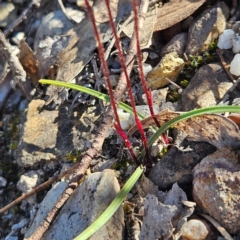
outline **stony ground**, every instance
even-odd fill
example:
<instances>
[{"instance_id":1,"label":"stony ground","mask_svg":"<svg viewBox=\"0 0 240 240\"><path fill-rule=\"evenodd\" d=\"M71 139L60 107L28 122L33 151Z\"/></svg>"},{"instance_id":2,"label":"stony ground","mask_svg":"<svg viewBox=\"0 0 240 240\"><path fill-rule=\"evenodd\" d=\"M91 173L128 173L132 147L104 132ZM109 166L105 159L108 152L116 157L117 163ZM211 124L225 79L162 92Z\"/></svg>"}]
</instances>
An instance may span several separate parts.
<instances>
[{"instance_id":1,"label":"stony ground","mask_svg":"<svg viewBox=\"0 0 240 240\"><path fill-rule=\"evenodd\" d=\"M40 78L56 79L75 83L107 94L107 87L100 66L101 62L96 50L96 43L89 18L85 14L86 8L83 1L43 1L0 1L0 25L2 32L0 38L0 85L0 106L1 110L0 123L0 207L2 208L22 194L28 192L53 176L58 176L74 165L89 148L97 133L108 104L88 95L72 90L61 89L53 86L46 87L37 83ZM168 144L161 139L154 143L150 151L152 164L129 194L123 205L105 226L90 239L238 239L240 235L239 186L240 175L239 154L239 114L228 115L208 115L192 119L171 129L167 133ZM235 0L225 2L176 0L152 3L148 11L142 33L141 44L144 71L148 87L152 89L154 109L161 124L183 112L204 107L220 105L239 105L240 92L237 67L231 61L238 56L239 8ZM85 179L63 207L57 218L41 239L72 239L85 229L110 203L120 189L136 168L116 131L111 127L103 145L101 155L93 159ZM2 214L0 224L0 239L18 239L29 238L44 219L67 185L72 176L71 172L59 181L48 186ZM117 52L114 47L109 47L113 42L103 2L97 0L93 8L104 45L109 51L106 57L109 68L112 87L116 88L121 70ZM133 31L133 22L127 23L132 4L127 1L111 1L111 8L121 29L121 42L123 49L127 52ZM149 113L145 97L138 74L139 68L136 61L131 74L131 83L138 111L147 117ZM122 128L127 131L134 123L133 117L119 110ZM130 139L136 152L143 147L139 133L132 131ZM230 47L219 43L219 35L226 29L231 30L231 40L228 34L223 43L231 42ZM10 25L27 9L26 18L14 27ZM129 105L129 97L126 92L122 100ZM143 124L148 127L153 124L148 117ZM150 128L145 130L148 137L153 134ZM223 230L218 232L220 225ZM233 49L231 43L235 42Z\"/></svg>"}]
</instances>

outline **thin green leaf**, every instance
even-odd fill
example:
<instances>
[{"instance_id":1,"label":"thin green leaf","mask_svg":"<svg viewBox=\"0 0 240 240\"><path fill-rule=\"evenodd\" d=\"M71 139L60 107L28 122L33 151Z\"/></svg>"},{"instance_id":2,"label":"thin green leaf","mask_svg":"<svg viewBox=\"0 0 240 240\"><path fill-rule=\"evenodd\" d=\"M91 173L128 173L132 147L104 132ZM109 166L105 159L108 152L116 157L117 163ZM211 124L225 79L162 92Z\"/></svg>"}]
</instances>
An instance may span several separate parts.
<instances>
[{"instance_id":1,"label":"thin green leaf","mask_svg":"<svg viewBox=\"0 0 240 240\"><path fill-rule=\"evenodd\" d=\"M238 106L212 106L214 107L210 107L193 110L182 114L172 119L166 123L161 126L152 136L149 140L148 143L149 147L168 129L175 124L184 120L197 116L204 114L222 113L225 112L240 112L240 107ZM145 154L145 153L144 149L141 153L141 157L143 158Z\"/></svg>"},{"instance_id":2,"label":"thin green leaf","mask_svg":"<svg viewBox=\"0 0 240 240\"><path fill-rule=\"evenodd\" d=\"M61 87L69 88L72 89L88 94L97 98L104 101L110 102L110 99L108 95L101 93L92 89L81 86L75 84L62 82L60 81L54 80L40 79L39 82L43 84L47 84L54 85ZM133 115L133 112L131 107L124 103L120 102L119 107L125 111ZM140 119L144 119L144 116L139 113L138 114L138 115Z\"/></svg>"},{"instance_id":3,"label":"thin green leaf","mask_svg":"<svg viewBox=\"0 0 240 240\"><path fill-rule=\"evenodd\" d=\"M143 172L144 168L140 165L125 184L121 190L117 195L116 197L106 210L93 222L90 226L74 239L75 240L85 240L92 236L95 232L99 230L112 216L117 210L122 203L126 196L135 184Z\"/></svg>"}]
</instances>

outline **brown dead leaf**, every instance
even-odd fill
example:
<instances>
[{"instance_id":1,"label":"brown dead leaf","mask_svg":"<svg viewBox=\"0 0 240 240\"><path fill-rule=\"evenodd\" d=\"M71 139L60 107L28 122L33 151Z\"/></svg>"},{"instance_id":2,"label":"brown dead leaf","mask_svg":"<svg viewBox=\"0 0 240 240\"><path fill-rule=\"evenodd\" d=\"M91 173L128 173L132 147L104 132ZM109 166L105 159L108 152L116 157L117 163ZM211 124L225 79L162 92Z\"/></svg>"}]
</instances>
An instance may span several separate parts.
<instances>
[{"instance_id":1,"label":"brown dead leaf","mask_svg":"<svg viewBox=\"0 0 240 240\"><path fill-rule=\"evenodd\" d=\"M68 46L59 54L55 63L55 66L57 66L57 74L56 79L61 80L65 82L70 82L73 78L79 74L87 63L92 59L93 53L97 46L95 36L90 18L87 15L83 20L72 29L65 34L71 37L70 38ZM108 23L104 22L108 20L107 15L107 10L105 6L105 2L101 1L96 1L94 4L93 9L95 16L97 20L97 24L100 35L102 42L108 41L110 37L106 34L110 28ZM57 98L57 93L62 91L63 88L59 89L58 87L54 86L49 86L48 91L49 99L46 104L50 103L54 98ZM116 6L119 2L115 0L116 1L111 1L111 7L113 12L113 16L117 15L116 14Z\"/></svg>"},{"instance_id":2,"label":"brown dead leaf","mask_svg":"<svg viewBox=\"0 0 240 240\"><path fill-rule=\"evenodd\" d=\"M84 67L91 59L93 55L93 52L96 48L96 42L90 19L87 17L81 21L74 29L70 30L67 34L71 36L68 46L58 55L56 64L54 65L58 67L56 79L61 80L65 82L69 82L77 75L81 72ZM62 91L63 88L61 88L54 86L50 86L48 90L48 94L50 97L46 104L50 103L56 96L57 93ZM102 23L98 25L101 35L101 36L109 29L109 25L106 23Z\"/></svg>"},{"instance_id":3,"label":"brown dead leaf","mask_svg":"<svg viewBox=\"0 0 240 240\"><path fill-rule=\"evenodd\" d=\"M93 7L93 11L95 18L96 22L101 23L103 23L109 21L109 17L107 11L106 2L102 0L96 0ZM118 2L122 2L122 0L113 0L109 1L111 12L114 19L117 15L118 7Z\"/></svg>"},{"instance_id":4,"label":"brown dead leaf","mask_svg":"<svg viewBox=\"0 0 240 240\"><path fill-rule=\"evenodd\" d=\"M214 114L205 114L200 116L194 117L178 123L174 125L174 127L184 132L188 135L188 139L194 141L204 141L209 143L217 147L217 148L221 148L225 146L236 147L240 139L240 135L239 130L237 126L234 122L227 118L223 116ZM161 125L165 123L175 117L181 114L174 112L167 111L169 110L164 110L157 115L157 118L160 124ZM155 125L154 121L151 116L142 121L143 127L146 128L152 125ZM129 136L133 134L137 129L135 124L128 132Z\"/></svg>"},{"instance_id":5,"label":"brown dead leaf","mask_svg":"<svg viewBox=\"0 0 240 240\"><path fill-rule=\"evenodd\" d=\"M236 113L233 113L227 117L230 119L237 124L237 125L240 129L240 114Z\"/></svg>"},{"instance_id":6,"label":"brown dead leaf","mask_svg":"<svg viewBox=\"0 0 240 240\"><path fill-rule=\"evenodd\" d=\"M151 37L153 32L159 31L168 28L181 21L188 17L202 5L205 1L206 0L173 0L167 3L166 3L161 7L148 11L148 12L145 19L142 34L143 36L141 40L141 46L144 47L144 44L148 43ZM133 22L130 22L125 28L123 31L128 37L131 37L133 32Z\"/></svg>"},{"instance_id":7,"label":"brown dead leaf","mask_svg":"<svg viewBox=\"0 0 240 240\"><path fill-rule=\"evenodd\" d=\"M154 23L156 22L157 18L157 13L156 9L151 9L153 10L148 11L144 21L143 31L141 31L141 34L140 45L142 48L147 47L148 44L152 36L154 29ZM127 36L131 38L133 33L134 27L134 21L131 21L124 29L123 31Z\"/></svg>"},{"instance_id":8,"label":"brown dead leaf","mask_svg":"<svg viewBox=\"0 0 240 240\"><path fill-rule=\"evenodd\" d=\"M170 120L175 117L179 116L180 114L176 112L172 112L166 109L157 114L157 119L160 125L162 125ZM151 126L155 125L155 122L152 117L148 117L141 121L144 129L149 128ZM129 129L128 134L128 136L131 136L136 130L137 132L137 127L138 126L134 125Z\"/></svg>"},{"instance_id":9,"label":"brown dead leaf","mask_svg":"<svg viewBox=\"0 0 240 240\"><path fill-rule=\"evenodd\" d=\"M173 0L168 3L164 3L163 7L157 9L157 20L154 27L154 31L158 31L166 29L183 20L189 16L201 6L205 1L206 0Z\"/></svg>"},{"instance_id":10,"label":"brown dead leaf","mask_svg":"<svg viewBox=\"0 0 240 240\"><path fill-rule=\"evenodd\" d=\"M24 39L22 40L21 40L19 45L20 51L19 56L19 60L21 63L24 69L31 80L32 84L36 87L38 85L38 81L40 78L40 74L38 66L38 61L33 51L28 45Z\"/></svg>"},{"instance_id":11,"label":"brown dead leaf","mask_svg":"<svg viewBox=\"0 0 240 240\"><path fill-rule=\"evenodd\" d=\"M165 3L162 7L149 10L145 18L143 30L141 33L141 46L142 48L146 47L150 40L153 32L159 31L168 28L181 21L188 17L202 5L206 0L173 0L168 3ZM134 25L133 20L124 28L123 32L129 37L131 37L133 33Z\"/></svg>"}]
</instances>

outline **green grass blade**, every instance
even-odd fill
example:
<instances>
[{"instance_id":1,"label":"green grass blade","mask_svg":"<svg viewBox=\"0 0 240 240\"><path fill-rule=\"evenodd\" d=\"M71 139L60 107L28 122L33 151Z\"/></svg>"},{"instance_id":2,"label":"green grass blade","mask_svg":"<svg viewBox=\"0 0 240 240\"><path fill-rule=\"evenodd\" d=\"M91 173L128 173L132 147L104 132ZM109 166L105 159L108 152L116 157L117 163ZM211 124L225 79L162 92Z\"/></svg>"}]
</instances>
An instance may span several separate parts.
<instances>
[{"instance_id":1,"label":"green grass blade","mask_svg":"<svg viewBox=\"0 0 240 240\"><path fill-rule=\"evenodd\" d=\"M122 203L126 196L135 184L143 172L144 169L140 165L125 184L121 190L113 201L103 213L93 222L90 226L74 239L75 240L85 240L89 238L106 223L116 211Z\"/></svg>"},{"instance_id":2,"label":"green grass blade","mask_svg":"<svg viewBox=\"0 0 240 240\"><path fill-rule=\"evenodd\" d=\"M81 86L74 84L70 83L66 83L61 81L53 80L41 79L40 78L39 83L44 84L56 85L56 86L68 88L82 92L88 94L97 98L104 101L110 102L110 99L108 95L101 93L92 89ZM133 115L133 112L131 107L124 103L120 102L119 107L125 111ZM144 119L144 116L138 113L138 115L140 119Z\"/></svg>"},{"instance_id":3,"label":"green grass blade","mask_svg":"<svg viewBox=\"0 0 240 240\"><path fill-rule=\"evenodd\" d=\"M161 135L168 129L175 124L181 121L197 116L204 114L222 113L225 112L240 112L240 107L238 106L212 106L214 107L210 107L193 110L182 114L172 119L166 123L161 126L152 136L149 140L148 143L149 148L159 137ZM144 149L141 153L141 157L143 158L145 154L145 153Z\"/></svg>"}]
</instances>

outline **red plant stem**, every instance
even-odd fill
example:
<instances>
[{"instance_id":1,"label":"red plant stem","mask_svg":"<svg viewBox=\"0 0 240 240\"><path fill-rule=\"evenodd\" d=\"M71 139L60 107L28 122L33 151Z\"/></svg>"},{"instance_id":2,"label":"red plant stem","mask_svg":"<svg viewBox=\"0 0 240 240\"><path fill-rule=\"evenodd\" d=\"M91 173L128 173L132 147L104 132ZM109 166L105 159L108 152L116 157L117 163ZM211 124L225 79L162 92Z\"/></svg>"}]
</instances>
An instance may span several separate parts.
<instances>
[{"instance_id":1,"label":"red plant stem","mask_svg":"<svg viewBox=\"0 0 240 240\"><path fill-rule=\"evenodd\" d=\"M114 35L116 48L117 48L118 52L119 59L126 78L127 86L131 104L133 110L135 121L141 136L146 153L147 159L150 162L149 150L147 141L142 124L138 117L138 115L136 109L135 103L131 86L131 82L130 81L128 73L127 75L127 70L125 64L124 58L121 47L120 48L120 43L114 23L110 8L109 4L109 0L105 0L105 1L107 8L109 17L109 21ZM137 42L139 42L139 34L136 36L138 40Z\"/></svg>"},{"instance_id":2,"label":"red plant stem","mask_svg":"<svg viewBox=\"0 0 240 240\"><path fill-rule=\"evenodd\" d=\"M85 0L85 2L87 9L89 15L92 22L93 28L98 45L98 49L99 55L100 58L102 63L104 76L105 76L108 88L110 100L112 105L116 122L117 123L113 125L115 126L116 130L123 139L131 155L131 156L137 165L141 165L140 164L135 155L133 152L131 144L126 134L122 129L120 123L120 122L117 111L117 106L116 106L110 81L110 77L108 69L107 64L104 58L104 50L97 27L95 22L95 18L91 7L88 1L89 0Z\"/></svg>"},{"instance_id":3,"label":"red plant stem","mask_svg":"<svg viewBox=\"0 0 240 240\"><path fill-rule=\"evenodd\" d=\"M146 81L143 70L142 60L140 44L139 33L138 15L137 8L137 0L133 0L134 21L134 30L136 35L137 43L137 55L140 73L140 77L144 91L146 95L147 100L150 112L151 115L155 122L157 127L160 128L160 125L157 119L155 113L154 115L152 96L151 89L147 89ZM165 134L162 134L163 139L165 143L165 144L169 144L169 142Z\"/></svg>"}]
</instances>

